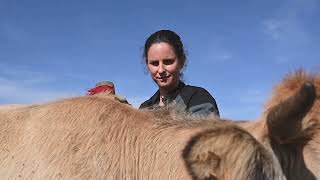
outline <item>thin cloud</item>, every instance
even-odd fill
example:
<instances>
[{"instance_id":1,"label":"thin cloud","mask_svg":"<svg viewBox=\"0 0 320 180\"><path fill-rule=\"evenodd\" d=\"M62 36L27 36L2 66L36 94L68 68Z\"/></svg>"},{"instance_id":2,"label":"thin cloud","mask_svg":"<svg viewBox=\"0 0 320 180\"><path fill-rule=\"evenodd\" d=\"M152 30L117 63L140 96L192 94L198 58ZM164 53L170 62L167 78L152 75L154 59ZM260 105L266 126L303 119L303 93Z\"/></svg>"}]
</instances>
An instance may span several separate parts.
<instances>
[{"instance_id":1,"label":"thin cloud","mask_svg":"<svg viewBox=\"0 0 320 180\"><path fill-rule=\"evenodd\" d=\"M276 40L280 40L282 34L283 24L282 26L281 22L277 21L274 19L269 19L264 22L263 23L265 28L264 32L269 35L270 35L272 39Z\"/></svg>"},{"instance_id":2,"label":"thin cloud","mask_svg":"<svg viewBox=\"0 0 320 180\"><path fill-rule=\"evenodd\" d=\"M226 49L218 45L214 44L212 44L208 50L206 57L206 59L210 61L211 62L218 62L223 63L231 61L233 57L232 53Z\"/></svg>"},{"instance_id":3,"label":"thin cloud","mask_svg":"<svg viewBox=\"0 0 320 180\"><path fill-rule=\"evenodd\" d=\"M239 97L239 102L246 104L263 104L263 103L265 100L267 96L266 93L265 93L258 89L247 89L240 97L239 95L240 99Z\"/></svg>"},{"instance_id":4,"label":"thin cloud","mask_svg":"<svg viewBox=\"0 0 320 180\"><path fill-rule=\"evenodd\" d=\"M283 6L278 9L275 14L263 21L263 31L274 40L281 43L285 43L286 45L294 43L309 42L309 36L304 26L303 21L304 18L308 18L308 16L313 14L316 10L317 5L318 5L316 0L312 0L298 1L299 0L291 1L291 0L286 2Z\"/></svg>"},{"instance_id":5,"label":"thin cloud","mask_svg":"<svg viewBox=\"0 0 320 180\"><path fill-rule=\"evenodd\" d=\"M76 95L66 92L60 92L48 90L34 86L32 87L25 87L18 82L17 81L5 79L1 78L0 81L1 86L0 89L0 100L1 100L0 104L9 104L16 103L20 104L33 103L40 103L45 102L56 99L61 98L73 96Z\"/></svg>"},{"instance_id":6,"label":"thin cloud","mask_svg":"<svg viewBox=\"0 0 320 180\"><path fill-rule=\"evenodd\" d=\"M292 54L302 51L312 43L314 35L310 33L308 27L305 23L305 19L310 19L316 11L319 3L315 0L308 0L302 1L294 0L292 1L286 1L283 6L277 9L276 12L262 22L263 31L267 38L272 40L276 56L274 59L274 63L279 64L284 64L293 61L296 56Z\"/></svg>"},{"instance_id":7,"label":"thin cloud","mask_svg":"<svg viewBox=\"0 0 320 180\"><path fill-rule=\"evenodd\" d=\"M244 121L256 120L259 118L262 112L262 108L260 106L254 105L247 105L243 106L233 107L228 107L220 106L219 108L220 114L222 118L230 119L235 121L239 121L246 120ZM253 117L249 119L247 117Z\"/></svg>"},{"instance_id":8,"label":"thin cloud","mask_svg":"<svg viewBox=\"0 0 320 180\"><path fill-rule=\"evenodd\" d=\"M211 36L210 37L202 40L201 46L206 47L201 49L201 54L197 55L196 55L198 60L199 58L200 57L206 64L217 63L224 63L229 62L233 60L234 56L233 52L230 51L230 49L226 48L225 44L227 44L226 39L220 35L218 35L214 33L213 33L209 35Z\"/></svg>"},{"instance_id":9,"label":"thin cloud","mask_svg":"<svg viewBox=\"0 0 320 180\"><path fill-rule=\"evenodd\" d=\"M291 61L286 57L278 56L280 57L276 57L275 62L275 63L280 65L282 64L286 64Z\"/></svg>"},{"instance_id":10,"label":"thin cloud","mask_svg":"<svg viewBox=\"0 0 320 180\"><path fill-rule=\"evenodd\" d=\"M50 84L54 83L54 79L47 74L42 72L33 71L26 66L13 66L6 64L0 64L0 76L1 74L0 82L1 86L0 87L0 104L23 103L23 104L28 103L40 103L59 98L68 97L76 95L74 92L63 92L52 90L48 88Z\"/></svg>"},{"instance_id":11,"label":"thin cloud","mask_svg":"<svg viewBox=\"0 0 320 180\"><path fill-rule=\"evenodd\" d=\"M224 51L220 52L216 52L216 54L213 54L214 61L219 62L229 62L232 58L232 54L226 51L222 52Z\"/></svg>"},{"instance_id":12,"label":"thin cloud","mask_svg":"<svg viewBox=\"0 0 320 180\"><path fill-rule=\"evenodd\" d=\"M264 32L268 35L280 45L286 46L295 45L308 42L309 38L307 33L303 26L299 21L299 20L293 17L286 17L284 18L272 18L268 19L263 22L264 26Z\"/></svg>"},{"instance_id":13,"label":"thin cloud","mask_svg":"<svg viewBox=\"0 0 320 180\"><path fill-rule=\"evenodd\" d=\"M233 94L231 93L219 102L219 108L221 112L220 113L222 117L230 118L236 120L249 120L245 118L248 117L254 117L254 119L256 119L261 115L263 108L265 102L268 96L268 94L262 90L258 88L249 88L247 89L237 90L237 92ZM235 107L234 102L237 102L237 105Z\"/></svg>"},{"instance_id":14,"label":"thin cloud","mask_svg":"<svg viewBox=\"0 0 320 180\"><path fill-rule=\"evenodd\" d=\"M45 73L39 71L31 70L30 67L21 65L6 64L0 63L0 74L2 77L6 77L10 80L15 80L11 82L14 82L19 83L25 85L31 85L41 83L46 83L53 82L55 79Z\"/></svg>"}]
</instances>

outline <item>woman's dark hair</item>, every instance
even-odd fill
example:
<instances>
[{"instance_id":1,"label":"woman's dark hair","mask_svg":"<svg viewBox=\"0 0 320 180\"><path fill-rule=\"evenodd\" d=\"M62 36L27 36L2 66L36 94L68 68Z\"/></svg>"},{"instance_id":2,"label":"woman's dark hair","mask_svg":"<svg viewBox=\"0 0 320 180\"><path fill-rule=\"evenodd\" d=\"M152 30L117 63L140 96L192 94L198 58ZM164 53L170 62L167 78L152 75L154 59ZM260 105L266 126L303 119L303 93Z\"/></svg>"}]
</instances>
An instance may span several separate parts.
<instances>
[{"instance_id":1,"label":"woman's dark hair","mask_svg":"<svg viewBox=\"0 0 320 180\"><path fill-rule=\"evenodd\" d=\"M168 30L162 30L158 31L149 36L145 43L143 57L145 63L147 63L148 52L150 47L154 44L157 43L162 43L160 42L168 43L173 49L177 57L183 68L186 66L186 54L184 49L183 44L179 36L175 32Z\"/></svg>"}]
</instances>

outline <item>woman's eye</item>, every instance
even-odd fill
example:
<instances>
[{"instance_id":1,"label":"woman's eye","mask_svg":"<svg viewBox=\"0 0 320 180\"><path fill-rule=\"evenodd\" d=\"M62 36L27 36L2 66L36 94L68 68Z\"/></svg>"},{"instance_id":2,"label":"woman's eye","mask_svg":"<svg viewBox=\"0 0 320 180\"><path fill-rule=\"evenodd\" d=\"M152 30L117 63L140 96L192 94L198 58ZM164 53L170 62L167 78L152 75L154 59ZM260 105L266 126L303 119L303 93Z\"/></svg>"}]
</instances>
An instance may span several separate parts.
<instances>
[{"instance_id":1,"label":"woman's eye","mask_svg":"<svg viewBox=\"0 0 320 180\"><path fill-rule=\"evenodd\" d=\"M166 59L162 62L166 65L170 65L174 63L174 59Z\"/></svg>"},{"instance_id":2,"label":"woman's eye","mask_svg":"<svg viewBox=\"0 0 320 180\"><path fill-rule=\"evenodd\" d=\"M159 65L159 61L152 61L148 63L152 65L154 66L158 66Z\"/></svg>"}]
</instances>

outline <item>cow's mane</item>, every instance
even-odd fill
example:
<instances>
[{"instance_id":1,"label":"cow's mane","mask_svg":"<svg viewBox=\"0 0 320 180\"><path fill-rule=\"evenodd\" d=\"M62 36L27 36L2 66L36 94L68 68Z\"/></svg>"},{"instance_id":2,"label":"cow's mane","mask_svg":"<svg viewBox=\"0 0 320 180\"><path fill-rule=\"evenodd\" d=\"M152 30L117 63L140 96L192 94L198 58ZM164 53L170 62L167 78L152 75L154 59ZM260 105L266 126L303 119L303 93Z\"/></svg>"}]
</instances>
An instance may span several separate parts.
<instances>
[{"instance_id":1,"label":"cow's mane","mask_svg":"<svg viewBox=\"0 0 320 180\"><path fill-rule=\"evenodd\" d=\"M220 119L218 116L213 115L207 116L209 117L200 116L196 116L189 113L182 112L178 112L172 108L166 108L168 109L163 109L150 112L147 113L150 113L154 118L151 120L154 121L156 126L158 126L158 128L168 128L172 127L180 129L181 127L182 129L189 128L203 128L211 127L218 123L227 123L231 121L229 121Z\"/></svg>"},{"instance_id":2,"label":"cow's mane","mask_svg":"<svg viewBox=\"0 0 320 180\"><path fill-rule=\"evenodd\" d=\"M275 87L273 91L272 96L268 102L266 103L266 107L265 109L267 113L271 108L287 99L295 94L300 88L304 83L309 82L313 84L315 86L317 95L315 103L310 113L308 114L319 115L320 105L320 74L318 73L306 73L306 72L302 70L298 70L294 72L286 75L286 76L280 84Z\"/></svg>"}]
</instances>

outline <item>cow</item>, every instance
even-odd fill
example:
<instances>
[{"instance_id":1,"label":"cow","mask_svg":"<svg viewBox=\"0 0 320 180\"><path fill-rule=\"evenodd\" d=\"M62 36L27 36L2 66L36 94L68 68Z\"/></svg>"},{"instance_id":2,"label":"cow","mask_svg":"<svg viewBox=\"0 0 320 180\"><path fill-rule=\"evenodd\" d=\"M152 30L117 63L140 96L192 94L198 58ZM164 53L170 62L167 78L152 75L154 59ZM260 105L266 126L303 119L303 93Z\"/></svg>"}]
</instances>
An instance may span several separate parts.
<instances>
[{"instance_id":1,"label":"cow","mask_svg":"<svg viewBox=\"0 0 320 180\"><path fill-rule=\"evenodd\" d=\"M259 145L263 145L263 149L268 151L268 154L272 156L274 169L277 174L282 174L282 176L270 176L266 179L288 179L292 180L305 179L320 179L320 83L320 74L315 74L307 73L301 70L290 74L275 88L272 96L266 104L265 111L257 121L252 122L232 122L243 129L258 141ZM259 151L255 150L255 153L247 153L254 150L253 148L245 147L249 141L239 144L237 139L221 149L217 150L220 144L226 144L225 138L219 138L220 142L212 142L205 146L198 140L194 140L199 146L203 146L205 157L215 164L219 164L216 170L208 169L204 171L198 168L201 164L199 163L193 167L189 165L197 158L191 159L187 165L190 171L197 177L202 174L208 174L203 179L207 178L210 171L213 174L219 179L223 179L227 176L232 179L238 179L236 174L227 170L237 168L243 164L243 159L237 159L241 153L245 157L255 157ZM246 168L250 170L255 166L258 168L264 167L258 163L254 163ZM229 158L227 152L236 157ZM239 179L245 179L242 172ZM222 132L224 136L229 133ZM211 158L216 156L213 162ZM265 179L259 177L254 179ZM194 151L196 155L199 151ZM195 155L189 157L196 157Z\"/></svg>"},{"instance_id":2,"label":"cow","mask_svg":"<svg viewBox=\"0 0 320 180\"><path fill-rule=\"evenodd\" d=\"M320 79L319 75L299 71L286 77L282 83L276 87L270 100L266 105L265 111L257 121L240 122L221 119L217 117L203 118L177 114L171 111L151 112L137 110L126 104L121 103L112 96L85 96L59 100L41 105L19 106L12 108L0 108L0 179L7 179L227 179L231 180L258 179L320 179L320 116Z\"/></svg>"}]
</instances>

